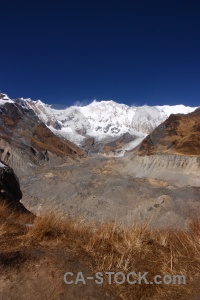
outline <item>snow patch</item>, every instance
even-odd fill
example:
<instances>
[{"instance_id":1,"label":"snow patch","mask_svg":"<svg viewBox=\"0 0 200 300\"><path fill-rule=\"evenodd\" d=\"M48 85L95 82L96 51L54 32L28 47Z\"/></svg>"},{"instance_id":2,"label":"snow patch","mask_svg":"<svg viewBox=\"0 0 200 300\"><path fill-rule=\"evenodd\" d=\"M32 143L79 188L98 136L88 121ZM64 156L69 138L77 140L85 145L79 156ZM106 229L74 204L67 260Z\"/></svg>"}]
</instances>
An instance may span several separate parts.
<instances>
[{"instance_id":1,"label":"snow patch","mask_svg":"<svg viewBox=\"0 0 200 300\"><path fill-rule=\"evenodd\" d=\"M0 162L0 168L5 168L7 166L5 165L4 164Z\"/></svg>"}]
</instances>

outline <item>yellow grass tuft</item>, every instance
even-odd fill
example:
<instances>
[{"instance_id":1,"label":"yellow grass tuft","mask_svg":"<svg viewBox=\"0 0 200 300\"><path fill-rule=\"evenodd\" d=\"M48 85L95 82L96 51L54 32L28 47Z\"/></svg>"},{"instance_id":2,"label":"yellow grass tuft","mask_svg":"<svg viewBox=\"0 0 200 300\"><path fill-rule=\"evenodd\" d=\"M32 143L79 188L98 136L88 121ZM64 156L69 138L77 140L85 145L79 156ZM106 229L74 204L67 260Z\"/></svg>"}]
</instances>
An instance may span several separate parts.
<instances>
[{"instance_id":1,"label":"yellow grass tuft","mask_svg":"<svg viewBox=\"0 0 200 300\"><path fill-rule=\"evenodd\" d=\"M69 252L76 256L76 261L83 263L84 268L88 267L91 271L91 275L97 272L122 272L126 274L130 272L141 273L148 272L148 278L151 282L155 275L182 275L186 276L186 284L176 285L137 284L133 285L126 283L118 285L116 283L108 284L106 274L103 286L104 290L107 291L119 299L152 300L164 299L183 300L197 299L200 292L199 288L200 272L200 219L192 220L188 230L158 230L145 226L137 226L133 228L124 228L112 223L97 224L75 219L66 219L52 212L36 218L32 226L26 227L26 231L19 231L18 243L18 251L25 251L24 248L32 253L38 249L43 249L44 253L44 261L48 251L62 251L62 255L57 257L58 261L62 261L63 257ZM5 217L5 208L0 207L0 236L2 236L1 230L3 230L4 243L6 239L6 227L9 238L10 230L8 227L8 222ZM50 279L51 287L54 286L56 295L62 295L66 292L67 286L63 286L55 283L57 279L53 278ZM64 275L66 269L57 264L57 271ZM16 248L9 243L9 248L2 250L9 252ZM17 218L11 230L16 230ZM43 273L48 272L48 268L43 267ZM27 263L31 260L31 256L27 259ZM1 249L4 247L1 239ZM55 289L59 287L59 294ZM64 299L60 296L55 299ZM29 269L26 270L28 276ZM29 292L34 294L34 290ZM44 285L42 288L44 294ZM63 289L61 294L60 289Z\"/></svg>"}]
</instances>

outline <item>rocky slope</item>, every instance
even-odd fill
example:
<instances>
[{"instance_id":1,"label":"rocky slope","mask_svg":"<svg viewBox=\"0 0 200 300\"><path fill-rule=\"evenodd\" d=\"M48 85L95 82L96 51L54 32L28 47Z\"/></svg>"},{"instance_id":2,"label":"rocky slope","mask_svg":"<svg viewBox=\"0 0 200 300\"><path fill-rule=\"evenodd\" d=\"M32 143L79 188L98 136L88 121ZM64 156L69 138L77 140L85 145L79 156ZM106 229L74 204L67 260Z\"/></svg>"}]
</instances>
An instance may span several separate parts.
<instances>
[{"instance_id":1,"label":"rocky slope","mask_svg":"<svg viewBox=\"0 0 200 300\"><path fill-rule=\"evenodd\" d=\"M187 155L195 155L200 156L200 107L193 112L185 115L183 114L172 114L166 121L161 124L151 133L144 139L138 148L137 154L140 155L170 154Z\"/></svg>"},{"instance_id":2,"label":"rocky slope","mask_svg":"<svg viewBox=\"0 0 200 300\"><path fill-rule=\"evenodd\" d=\"M35 165L43 165L45 162L53 165L63 161L68 161L79 160L86 155L85 151L80 148L71 142L58 137L39 119L32 109L23 102L18 101L14 102L10 100L8 101L1 98L0 113L0 157L2 161L8 164L16 170L27 171Z\"/></svg>"}]
</instances>

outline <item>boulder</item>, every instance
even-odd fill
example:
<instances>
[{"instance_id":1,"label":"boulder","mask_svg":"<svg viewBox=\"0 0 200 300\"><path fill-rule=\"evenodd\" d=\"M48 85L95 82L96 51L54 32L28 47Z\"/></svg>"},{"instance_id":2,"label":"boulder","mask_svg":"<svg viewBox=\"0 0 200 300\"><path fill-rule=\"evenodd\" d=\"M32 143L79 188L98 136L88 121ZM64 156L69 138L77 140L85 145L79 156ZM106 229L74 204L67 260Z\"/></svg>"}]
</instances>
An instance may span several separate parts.
<instances>
[{"instance_id":1,"label":"boulder","mask_svg":"<svg viewBox=\"0 0 200 300\"><path fill-rule=\"evenodd\" d=\"M19 181L12 168L0 161L0 203L2 202L6 203L7 206L12 208L18 211L26 213L30 213L23 205L20 201L22 197L22 193L20 187Z\"/></svg>"}]
</instances>

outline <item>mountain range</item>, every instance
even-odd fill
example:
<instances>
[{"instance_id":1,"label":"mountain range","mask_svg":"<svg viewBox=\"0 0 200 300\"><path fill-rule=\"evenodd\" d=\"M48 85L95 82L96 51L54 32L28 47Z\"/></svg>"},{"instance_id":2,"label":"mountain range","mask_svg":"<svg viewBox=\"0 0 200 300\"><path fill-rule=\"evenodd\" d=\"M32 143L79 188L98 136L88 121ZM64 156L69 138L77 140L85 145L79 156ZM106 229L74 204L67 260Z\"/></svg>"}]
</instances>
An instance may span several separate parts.
<instances>
[{"instance_id":1,"label":"mountain range","mask_svg":"<svg viewBox=\"0 0 200 300\"><path fill-rule=\"evenodd\" d=\"M170 105L158 106L128 106L124 104L120 104L113 101L94 101L90 104L86 106L77 106L65 107L57 109L50 105L44 103L39 100L35 102L29 98L25 99L23 98L11 99L5 94L0 94L0 105L5 105L5 103L14 104L23 109L31 110L39 120L57 136L65 140L72 142L85 150L90 154L100 152L104 154L122 156L125 151L133 149L149 134L172 114L187 114L192 112L197 108L182 105L168 106Z\"/></svg>"}]
</instances>

